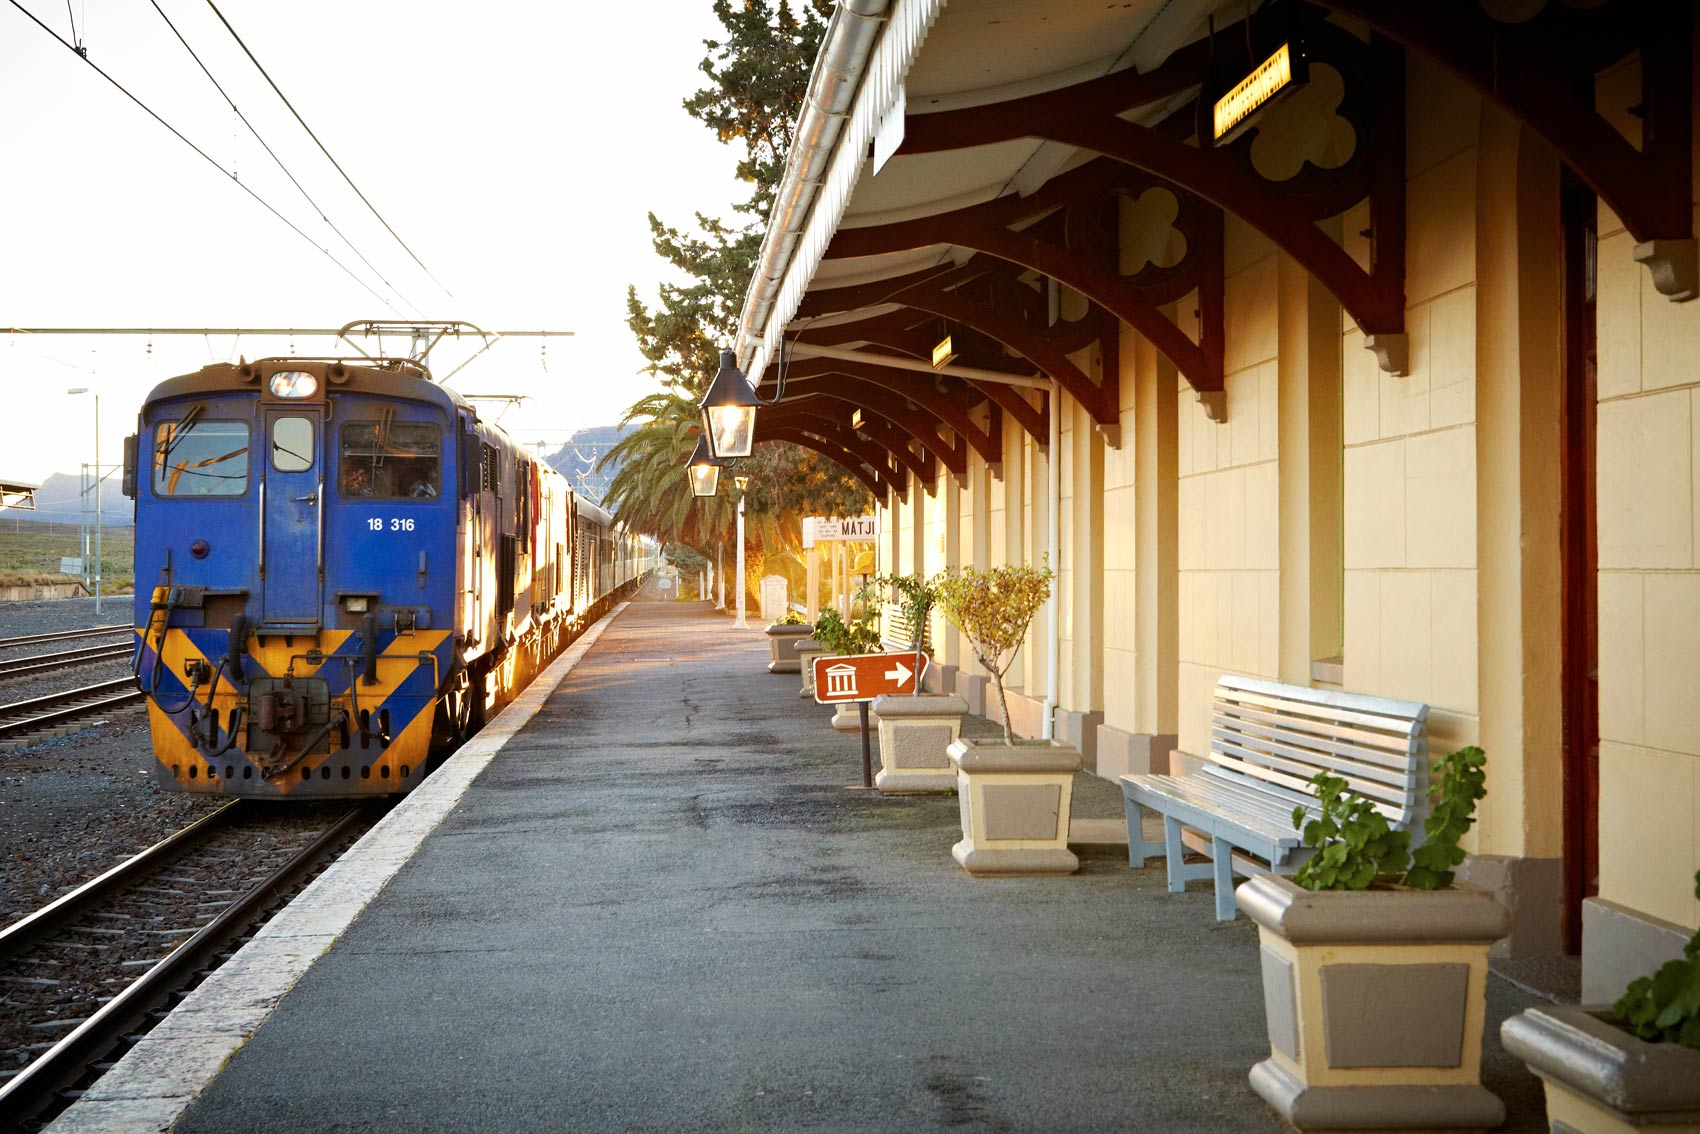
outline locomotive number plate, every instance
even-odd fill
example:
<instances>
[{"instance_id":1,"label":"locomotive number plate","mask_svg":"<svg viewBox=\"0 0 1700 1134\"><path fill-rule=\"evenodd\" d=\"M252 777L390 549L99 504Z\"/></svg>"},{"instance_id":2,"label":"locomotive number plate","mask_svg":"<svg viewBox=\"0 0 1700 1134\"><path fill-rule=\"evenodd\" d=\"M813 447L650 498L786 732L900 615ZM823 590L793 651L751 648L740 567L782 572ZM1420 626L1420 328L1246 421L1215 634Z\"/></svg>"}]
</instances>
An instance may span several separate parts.
<instances>
[{"instance_id":1,"label":"locomotive number plate","mask_svg":"<svg viewBox=\"0 0 1700 1134\"><path fill-rule=\"evenodd\" d=\"M372 531L413 531L415 527L415 520L410 517L372 517L367 520L368 528Z\"/></svg>"}]
</instances>

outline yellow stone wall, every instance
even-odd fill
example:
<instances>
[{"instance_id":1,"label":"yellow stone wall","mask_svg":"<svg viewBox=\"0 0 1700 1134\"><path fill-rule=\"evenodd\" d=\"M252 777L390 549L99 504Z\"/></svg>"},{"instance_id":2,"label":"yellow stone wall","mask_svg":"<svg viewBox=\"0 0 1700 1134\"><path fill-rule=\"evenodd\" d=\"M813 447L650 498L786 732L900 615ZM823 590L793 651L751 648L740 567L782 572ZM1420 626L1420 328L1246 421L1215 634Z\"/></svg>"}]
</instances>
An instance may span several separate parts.
<instances>
[{"instance_id":1,"label":"yellow stone wall","mask_svg":"<svg viewBox=\"0 0 1700 1134\"><path fill-rule=\"evenodd\" d=\"M1277 364L1278 264L1272 245L1242 224L1230 223L1227 231L1226 326L1225 362L1228 414L1226 423L1211 422L1189 386L1178 380L1178 620L1179 743L1182 750L1198 755L1208 751L1211 689L1223 671L1270 677L1278 677L1279 607Z\"/></svg>"},{"instance_id":2,"label":"yellow stone wall","mask_svg":"<svg viewBox=\"0 0 1700 1134\"><path fill-rule=\"evenodd\" d=\"M1598 520L1600 656L1600 897L1685 927L1700 927L1700 905L1693 896L1693 874L1700 861L1700 365L1700 300L1676 304L1654 291L1648 271L1630 259L1635 240L1603 205L1599 215L1598 370ZM1622 111L1639 98L1639 72L1633 64L1603 78L1599 98L1625 132L1638 138L1638 121Z\"/></svg>"},{"instance_id":3,"label":"yellow stone wall","mask_svg":"<svg viewBox=\"0 0 1700 1134\"><path fill-rule=\"evenodd\" d=\"M1061 461L1062 708L1104 710L1106 726L1129 733L1178 732L1182 751L1207 750L1210 688L1224 670L1309 683L1312 664L1338 651L1346 690L1429 702L1433 753L1475 742L1489 750L1489 787L1472 850L1551 859L1563 854L1559 643L1557 158L1504 114L1420 57L1409 61L1407 320L1410 374L1383 373L1350 317L1263 237L1230 217L1227 230L1226 423L1210 422L1184 379L1131 329L1119 341L1121 445L1111 448L1072 398L1061 398L1061 443L1054 455L1006 422L1001 478L974 455L963 487L944 483L921 504L924 564L1038 562L1046 545L1046 459ZM1598 468L1602 898L1682 926L1700 925L1691 882L1700 853L1700 399L1700 301L1676 305L1656 293L1621 224L1602 208L1598 262ZM1633 135L1639 80L1633 64L1601 78L1601 104ZM1042 617L1010 682L1036 700L1045 694ZM1355 209L1339 225L1343 245L1365 262L1367 209ZM912 569L915 540L900 533L892 542L900 569ZM910 503L888 514L899 528L914 522ZM1190 334L1190 299L1176 306ZM975 669L958 641L956 663Z\"/></svg>"}]
</instances>

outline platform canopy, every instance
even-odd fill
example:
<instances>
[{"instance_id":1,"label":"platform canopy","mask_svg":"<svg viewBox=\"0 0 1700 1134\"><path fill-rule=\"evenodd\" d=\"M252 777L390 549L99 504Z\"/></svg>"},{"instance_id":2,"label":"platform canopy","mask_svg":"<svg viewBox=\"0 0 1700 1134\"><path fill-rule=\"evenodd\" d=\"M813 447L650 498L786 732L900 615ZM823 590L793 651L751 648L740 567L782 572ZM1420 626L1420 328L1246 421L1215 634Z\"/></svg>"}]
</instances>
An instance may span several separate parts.
<instances>
[{"instance_id":1,"label":"platform canopy","mask_svg":"<svg viewBox=\"0 0 1700 1134\"><path fill-rule=\"evenodd\" d=\"M37 484L15 480L0 478L0 508L12 508L28 510L35 510L35 494L40 486Z\"/></svg>"},{"instance_id":2,"label":"platform canopy","mask_svg":"<svg viewBox=\"0 0 1700 1134\"><path fill-rule=\"evenodd\" d=\"M1046 441L1054 390L1084 407L1111 445L1119 445L1121 328L1130 327L1151 344L1217 420L1224 420L1224 228L1231 220L1261 234L1331 291L1385 371L1405 372L1405 62L1417 50L1479 88L1553 145L1638 236L1658 288L1677 300L1694 293L1688 156L1689 6L1608 2L1593 9L1453 0L1398 6L1363 0L1132 0L1122 3L995 0L843 0L834 10L741 318L736 359L769 398L783 361L784 401L758 414L756 440L803 442L841 462L878 494L965 470L972 452L997 469L1007 427ZM1666 124L1631 143L1580 100L1581 80L1634 50L1643 53L1647 112ZM1217 103L1241 91L1224 112L1236 130L1220 131Z\"/></svg>"}]
</instances>

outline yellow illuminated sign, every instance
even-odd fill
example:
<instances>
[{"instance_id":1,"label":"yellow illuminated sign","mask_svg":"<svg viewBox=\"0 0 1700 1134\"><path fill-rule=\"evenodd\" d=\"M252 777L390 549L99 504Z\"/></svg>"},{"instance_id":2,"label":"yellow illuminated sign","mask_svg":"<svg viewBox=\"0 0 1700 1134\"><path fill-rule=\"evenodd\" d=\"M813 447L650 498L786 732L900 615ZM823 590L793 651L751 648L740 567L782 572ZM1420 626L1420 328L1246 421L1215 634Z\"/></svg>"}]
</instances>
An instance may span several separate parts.
<instances>
[{"instance_id":1,"label":"yellow illuminated sign","mask_svg":"<svg viewBox=\"0 0 1700 1134\"><path fill-rule=\"evenodd\" d=\"M937 368L947 364L955 357L951 337L947 336L934 347L932 354L932 367Z\"/></svg>"},{"instance_id":2,"label":"yellow illuminated sign","mask_svg":"<svg viewBox=\"0 0 1700 1134\"><path fill-rule=\"evenodd\" d=\"M1213 119L1214 139L1218 142L1224 141L1256 111L1292 85L1295 77L1293 49L1291 43L1283 43L1277 50L1215 103Z\"/></svg>"}]
</instances>

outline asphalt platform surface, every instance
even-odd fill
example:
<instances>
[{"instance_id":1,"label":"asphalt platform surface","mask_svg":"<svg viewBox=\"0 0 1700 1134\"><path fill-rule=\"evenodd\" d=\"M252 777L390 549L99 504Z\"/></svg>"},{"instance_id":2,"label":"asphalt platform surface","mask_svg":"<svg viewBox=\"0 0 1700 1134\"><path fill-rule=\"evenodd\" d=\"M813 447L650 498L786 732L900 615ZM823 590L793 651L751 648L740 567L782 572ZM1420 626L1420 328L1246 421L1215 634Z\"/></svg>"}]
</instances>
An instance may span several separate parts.
<instances>
[{"instance_id":1,"label":"asphalt platform surface","mask_svg":"<svg viewBox=\"0 0 1700 1134\"><path fill-rule=\"evenodd\" d=\"M958 810L954 797L888 799L860 788L858 737L830 730L825 709L797 699L797 678L765 673L766 640L693 603L632 604L331 950L312 967L175 1126L183 1133L247 1131L1132 1131L1269 1132L1289 1130L1249 1089L1246 1071L1267 1052L1254 926L1214 921L1208 884L1170 896L1159 864L1133 872L1120 848L1090 848L1075 877L973 880L951 862ZM1485 1080L1510 1106L1509 1131L1544 1131L1538 1083L1497 1045L1499 1021L1533 1001L1497 977L1491 982Z\"/></svg>"}]
</instances>

